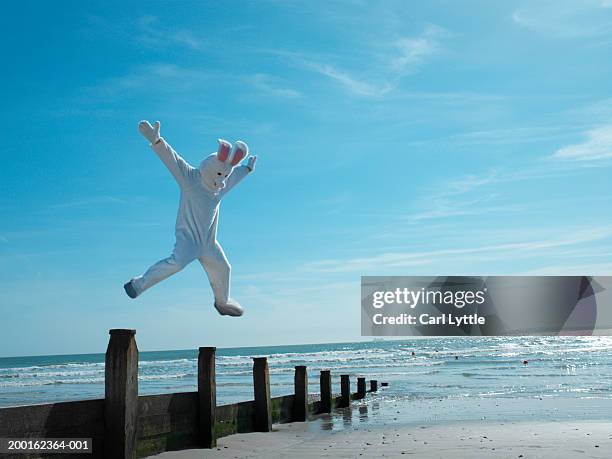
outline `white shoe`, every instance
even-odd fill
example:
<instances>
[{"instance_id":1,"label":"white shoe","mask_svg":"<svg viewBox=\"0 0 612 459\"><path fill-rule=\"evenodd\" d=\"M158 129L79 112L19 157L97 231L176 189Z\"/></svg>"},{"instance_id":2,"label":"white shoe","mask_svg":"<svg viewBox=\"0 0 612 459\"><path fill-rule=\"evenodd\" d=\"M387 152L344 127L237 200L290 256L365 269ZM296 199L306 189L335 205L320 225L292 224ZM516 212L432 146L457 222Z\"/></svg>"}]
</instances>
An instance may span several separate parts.
<instances>
[{"instance_id":1,"label":"white shoe","mask_svg":"<svg viewBox=\"0 0 612 459\"><path fill-rule=\"evenodd\" d=\"M237 301L230 298L226 304L221 305L215 302L214 306L221 315L225 315L235 317L243 316L244 310L242 307Z\"/></svg>"}]
</instances>

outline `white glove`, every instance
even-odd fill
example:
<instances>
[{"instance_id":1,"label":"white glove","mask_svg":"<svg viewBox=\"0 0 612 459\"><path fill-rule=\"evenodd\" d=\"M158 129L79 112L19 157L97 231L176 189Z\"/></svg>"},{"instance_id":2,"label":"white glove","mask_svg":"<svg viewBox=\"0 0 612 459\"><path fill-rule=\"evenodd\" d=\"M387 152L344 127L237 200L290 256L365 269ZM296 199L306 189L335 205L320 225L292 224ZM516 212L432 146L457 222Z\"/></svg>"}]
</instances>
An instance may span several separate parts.
<instances>
[{"instance_id":1,"label":"white glove","mask_svg":"<svg viewBox=\"0 0 612 459\"><path fill-rule=\"evenodd\" d=\"M139 130L142 135L152 144L156 143L160 138L160 122L156 121L153 127L148 121L144 120L139 122Z\"/></svg>"},{"instance_id":2,"label":"white glove","mask_svg":"<svg viewBox=\"0 0 612 459\"><path fill-rule=\"evenodd\" d=\"M256 161L257 160L257 156L250 156L248 160L247 166L251 172L254 170Z\"/></svg>"}]
</instances>

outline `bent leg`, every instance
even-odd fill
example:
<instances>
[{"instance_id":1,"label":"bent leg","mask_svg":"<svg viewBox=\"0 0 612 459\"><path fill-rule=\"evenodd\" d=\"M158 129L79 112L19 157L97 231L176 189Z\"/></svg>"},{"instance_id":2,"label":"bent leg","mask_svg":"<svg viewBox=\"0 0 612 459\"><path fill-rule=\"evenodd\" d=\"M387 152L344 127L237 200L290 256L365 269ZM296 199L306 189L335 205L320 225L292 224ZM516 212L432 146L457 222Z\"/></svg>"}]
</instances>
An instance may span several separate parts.
<instances>
[{"instance_id":1,"label":"bent leg","mask_svg":"<svg viewBox=\"0 0 612 459\"><path fill-rule=\"evenodd\" d=\"M215 308L223 315L240 316L243 312L242 307L235 301L230 298L230 283L231 267L219 243L215 241L215 245L207 248L199 259L207 274L215 299Z\"/></svg>"},{"instance_id":2,"label":"bent leg","mask_svg":"<svg viewBox=\"0 0 612 459\"><path fill-rule=\"evenodd\" d=\"M173 256L159 261L153 265L141 276L132 279L132 284L138 296L143 292L159 282L176 273L184 267L177 263Z\"/></svg>"},{"instance_id":3,"label":"bent leg","mask_svg":"<svg viewBox=\"0 0 612 459\"><path fill-rule=\"evenodd\" d=\"M181 250L181 246L176 246L173 254L169 257L159 261L150 267L142 276L132 279L131 283L137 295L139 295L146 290L158 283L183 269L188 264L195 259L195 256L190 256L185 250Z\"/></svg>"}]
</instances>

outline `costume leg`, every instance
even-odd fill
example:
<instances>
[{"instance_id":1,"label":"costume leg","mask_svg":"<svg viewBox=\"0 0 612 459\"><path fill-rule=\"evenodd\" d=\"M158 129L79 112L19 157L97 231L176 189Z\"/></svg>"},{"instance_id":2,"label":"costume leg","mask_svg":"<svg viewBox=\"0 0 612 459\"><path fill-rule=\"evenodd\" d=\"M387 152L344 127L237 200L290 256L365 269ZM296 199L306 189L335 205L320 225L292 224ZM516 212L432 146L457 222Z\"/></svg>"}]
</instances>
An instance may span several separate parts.
<instances>
[{"instance_id":1,"label":"costume leg","mask_svg":"<svg viewBox=\"0 0 612 459\"><path fill-rule=\"evenodd\" d=\"M231 267L219 243L215 241L214 245L206 248L199 260L206 271L215 299L215 308L223 315L239 316L243 314L243 309L236 301L229 298L230 290L230 283Z\"/></svg>"},{"instance_id":2,"label":"costume leg","mask_svg":"<svg viewBox=\"0 0 612 459\"><path fill-rule=\"evenodd\" d=\"M171 256L159 261L150 267L142 276L132 279L131 283L137 295L139 295L146 290L156 284L181 270L195 258L195 252L187 247L183 247L178 241Z\"/></svg>"},{"instance_id":3,"label":"costume leg","mask_svg":"<svg viewBox=\"0 0 612 459\"><path fill-rule=\"evenodd\" d=\"M224 304L228 302L230 289L230 281L231 267L219 243L215 242L214 246L207 248L199 259L206 272L215 297L215 303Z\"/></svg>"}]
</instances>

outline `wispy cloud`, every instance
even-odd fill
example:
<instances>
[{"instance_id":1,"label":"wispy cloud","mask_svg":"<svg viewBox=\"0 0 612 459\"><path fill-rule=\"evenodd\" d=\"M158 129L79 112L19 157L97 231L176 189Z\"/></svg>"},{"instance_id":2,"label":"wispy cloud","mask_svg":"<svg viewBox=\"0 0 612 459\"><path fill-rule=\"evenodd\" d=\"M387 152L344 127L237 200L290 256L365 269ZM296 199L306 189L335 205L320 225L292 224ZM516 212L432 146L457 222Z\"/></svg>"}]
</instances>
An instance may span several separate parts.
<instances>
[{"instance_id":1,"label":"wispy cloud","mask_svg":"<svg viewBox=\"0 0 612 459\"><path fill-rule=\"evenodd\" d=\"M586 141L579 143L566 146L559 149L550 156L551 159L566 161L573 161L590 162L606 160L612 158L612 125L605 126L593 129L585 133L586 137Z\"/></svg>"},{"instance_id":2,"label":"wispy cloud","mask_svg":"<svg viewBox=\"0 0 612 459\"><path fill-rule=\"evenodd\" d=\"M560 139L568 138L587 126L574 123L551 126L528 126L469 131L442 137L437 137L409 142L413 145L447 144L465 146L476 146L487 145L491 146L504 145L518 145L531 144Z\"/></svg>"},{"instance_id":3,"label":"wispy cloud","mask_svg":"<svg viewBox=\"0 0 612 459\"><path fill-rule=\"evenodd\" d=\"M340 205L345 204L351 201L351 194L347 191L343 191L325 198L318 201L317 205L332 206L336 206Z\"/></svg>"},{"instance_id":4,"label":"wispy cloud","mask_svg":"<svg viewBox=\"0 0 612 459\"><path fill-rule=\"evenodd\" d=\"M579 38L600 36L612 32L612 19L609 0L547 0L549 1L527 2L523 6L515 10L512 15L513 21L518 25L536 32L558 38Z\"/></svg>"},{"instance_id":5,"label":"wispy cloud","mask_svg":"<svg viewBox=\"0 0 612 459\"><path fill-rule=\"evenodd\" d=\"M584 166L601 166L608 163L603 161L612 158L612 128L605 134L598 134L581 144L568 146L558 150L555 154L545 157L536 158L536 160L510 169L494 169L478 174L472 174L435 184L427 190L420 202L425 210L404 216L402 220L416 222L424 220L503 213L518 213L533 210L538 203L543 204L541 199L519 202L513 197L511 192L504 193L502 185L509 185L519 182L549 180L553 178L560 179L586 173L587 167L578 168L570 162L581 161ZM588 201L593 202L594 197L590 197Z\"/></svg>"},{"instance_id":6,"label":"wispy cloud","mask_svg":"<svg viewBox=\"0 0 612 459\"><path fill-rule=\"evenodd\" d=\"M413 37L401 37L393 41L391 46L387 47L383 53L377 52L371 52L366 67L375 70L364 74L358 74L339 68L328 61L323 62L302 56L296 59L306 68L327 77L340 85L351 93L363 96L383 96L396 89L403 78L408 75L417 72L428 59L440 51L441 47L441 41L451 35L447 30L435 25L429 25L420 35Z\"/></svg>"},{"instance_id":7,"label":"wispy cloud","mask_svg":"<svg viewBox=\"0 0 612 459\"><path fill-rule=\"evenodd\" d=\"M59 99L58 106L45 112L58 117L69 117L92 116L107 118L120 116L121 108L127 99L150 100L161 101L165 103L172 97L181 97L185 100L198 101L212 86L212 82L218 85L235 83L238 79L224 78L221 74L211 70L205 70L198 68L192 68L166 63L154 63L152 64L138 65L117 75L108 77L76 89L72 96Z\"/></svg>"},{"instance_id":8,"label":"wispy cloud","mask_svg":"<svg viewBox=\"0 0 612 459\"><path fill-rule=\"evenodd\" d=\"M507 212L516 212L524 209L517 205L503 205L495 204L495 200L499 197L497 193L488 193L484 194L480 191L476 197L467 199L462 195L467 195L500 180L498 172L493 170L481 175L472 174L453 180L447 181L442 189L428 194L426 210L405 216L403 220L415 222L425 220L478 215L488 213Z\"/></svg>"},{"instance_id":9,"label":"wispy cloud","mask_svg":"<svg viewBox=\"0 0 612 459\"><path fill-rule=\"evenodd\" d=\"M81 198L51 205L50 207L54 209L64 209L84 207L91 207L103 205L126 205L130 203L123 199L118 198L113 196L92 196L90 197Z\"/></svg>"},{"instance_id":10,"label":"wispy cloud","mask_svg":"<svg viewBox=\"0 0 612 459\"><path fill-rule=\"evenodd\" d=\"M265 95L276 97L293 99L301 97L301 94L296 90L284 87L277 83L273 77L265 74L258 73L248 79L248 80L257 90Z\"/></svg>"},{"instance_id":11,"label":"wispy cloud","mask_svg":"<svg viewBox=\"0 0 612 459\"><path fill-rule=\"evenodd\" d=\"M410 221L417 221L455 217L473 216L477 215L499 213L507 214L513 212L520 212L525 210L525 208L516 204L510 205L488 205L486 204L490 197L465 201L440 201L433 204L428 210L410 215L406 219Z\"/></svg>"},{"instance_id":12,"label":"wispy cloud","mask_svg":"<svg viewBox=\"0 0 612 459\"><path fill-rule=\"evenodd\" d=\"M318 211L326 215L340 214L348 208L353 200L350 192L342 191L314 201L310 204L316 207Z\"/></svg>"},{"instance_id":13,"label":"wispy cloud","mask_svg":"<svg viewBox=\"0 0 612 459\"><path fill-rule=\"evenodd\" d=\"M612 271L612 263L607 263L596 263L564 265L553 265L526 271L520 273L521 275L540 276L578 275L579 276L590 275L597 276L595 275L609 276Z\"/></svg>"},{"instance_id":14,"label":"wispy cloud","mask_svg":"<svg viewBox=\"0 0 612 459\"><path fill-rule=\"evenodd\" d=\"M323 273L342 272L372 272L384 268L385 270L432 264L438 261L448 262L450 258L457 260L460 256L479 255L485 255L491 257L498 257L503 256L507 259L523 256L536 257L541 256L543 251L563 247L589 243L606 239L612 237L612 228L595 228L585 230L573 231L571 235L564 235L559 237L528 241L504 243L492 245L483 245L476 247L459 248L420 252L405 251L401 252L390 252L368 257L323 260L305 265L307 270Z\"/></svg>"},{"instance_id":15,"label":"wispy cloud","mask_svg":"<svg viewBox=\"0 0 612 459\"><path fill-rule=\"evenodd\" d=\"M481 176L472 174L449 182L449 190L446 194L461 194L475 190L475 189L494 182L498 176L498 171L493 170Z\"/></svg>"},{"instance_id":16,"label":"wispy cloud","mask_svg":"<svg viewBox=\"0 0 612 459\"><path fill-rule=\"evenodd\" d=\"M395 45L399 55L390 59L391 68L396 72L398 76L403 76L417 71L424 62L430 57L440 51L441 47L441 40L451 36L450 32L441 27L433 25L429 25L420 36L414 37L406 37L396 40Z\"/></svg>"},{"instance_id":17,"label":"wispy cloud","mask_svg":"<svg viewBox=\"0 0 612 459\"><path fill-rule=\"evenodd\" d=\"M135 38L142 43L151 46L158 46L179 45L196 50L200 50L203 46L202 40L186 29L173 30L167 27L167 21L161 21L155 16L148 15L142 16L136 21L135 32Z\"/></svg>"},{"instance_id":18,"label":"wispy cloud","mask_svg":"<svg viewBox=\"0 0 612 459\"><path fill-rule=\"evenodd\" d=\"M130 18L126 21L111 20L103 15L89 15L85 24L86 30L90 33L102 34L108 36L120 37L127 44L131 43L140 46L144 46L152 48L166 48L174 46L198 51L204 49L204 40L186 28L173 28L173 22L164 21L153 15L142 15L134 19Z\"/></svg>"},{"instance_id":19,"label":"wispy cloud","mask_svg":"<svg viewBox=\"0 0 612 459\"><path fill-rule=\"evenodd\" d=\"M203 86L218 75L211 72L193 68L188 68L173 64L157 63L136 67L122 75L104 80L97 85L86 87L81 90L84 95L83 101L87 103L101 99L105 101L131 94L154 91L158 93L172 93L189 91Z\"/></svg>"},{"instance_id":20,"label":"wispy cloud","mask_svg":"<svg viewBox=\"0 0 612 459\"><path fill-rule=\"evenodd\" d=\"M327 63L319 63L303 59L302 62L305 68L312 70L333 80L338 83L347 90L352 93L364 96L381 96L386 94L394 89L394 85L389 82L370 82L363 80L358 77L354 76L347 72L339 70Z\"/></svg>"},{"instance_id":21,"label":"wispy cloud","mask_svg":"<svg viewBox=\"0 0 612 459\"><path fill-rule=\"evenodd\" d=\"M568 116L573 120L587 119L590 120L594 119L602 121L611 120L612 118L612 98L604 98L591 101L577 107L573 107L564 111L563 114Z\"/></svg>"}]
</instances>

